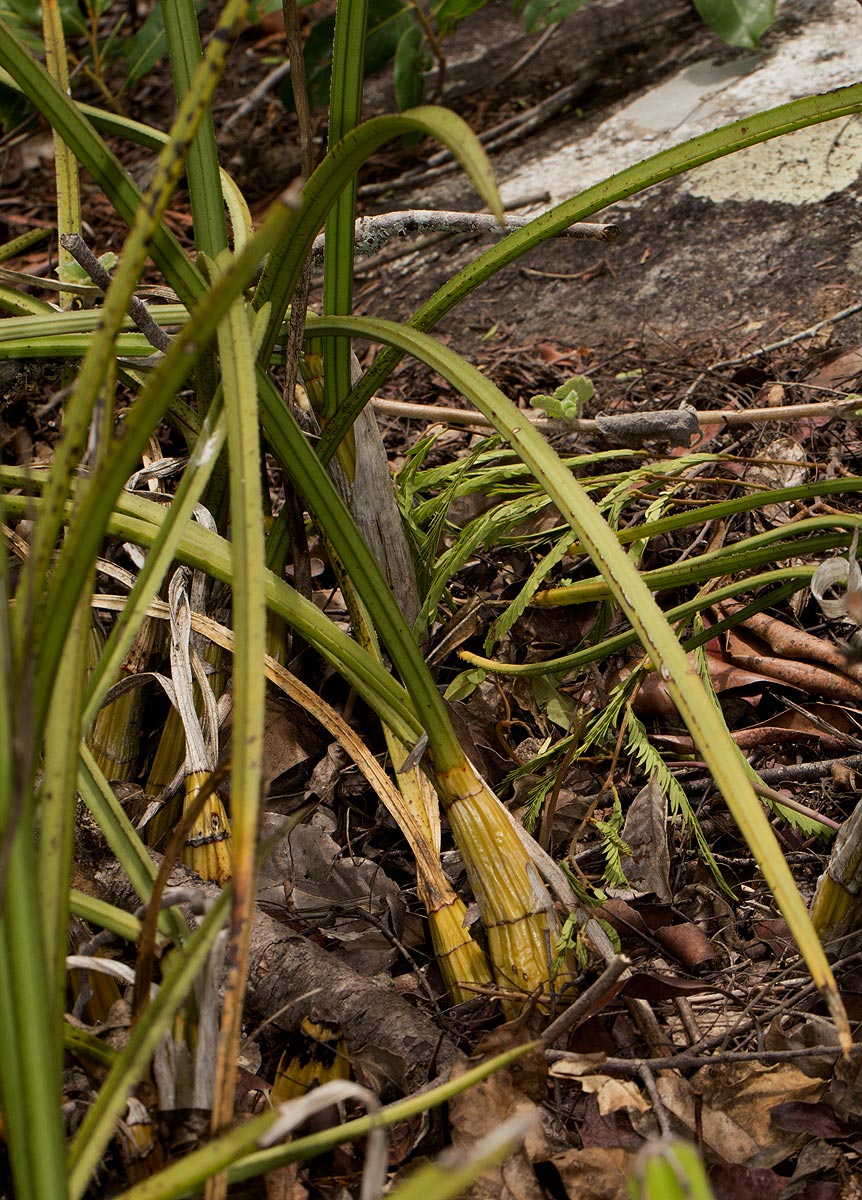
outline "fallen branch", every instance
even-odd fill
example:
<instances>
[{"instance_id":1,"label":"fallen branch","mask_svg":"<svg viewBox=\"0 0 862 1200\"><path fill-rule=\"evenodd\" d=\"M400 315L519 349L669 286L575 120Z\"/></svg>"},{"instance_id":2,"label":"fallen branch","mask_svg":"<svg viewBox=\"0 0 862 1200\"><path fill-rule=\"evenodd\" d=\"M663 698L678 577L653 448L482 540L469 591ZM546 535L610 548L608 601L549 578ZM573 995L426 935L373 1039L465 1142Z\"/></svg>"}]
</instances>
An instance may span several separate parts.
<instances>
[{"instance_id":1,"label":"fallen branch","mask_svg":"<svg viewBox=\"0 0 862 1200\"><path fill-rule=\"evenodd\" d=\"M488 153L499 150L536 130L578 99L595 81L597 72L581 70L577 81L562 88L532 107L479 134L479 139ZM422 167L409 171L392 180L364 185L359 188L359 196L370 196L425 184L455 170L458 164L449 150L441 150L431 156Z\"/></svg>"},{"instance_id":2,"label":"fallen branch","mask_svg":"<svg viewBox=\"0 0 862 1200\"><path fill-rule=\"evenodd\" d=\"M412 234L450 233L455 234L482 234L502 237L527 225L530 218L506 215L503 227L491 214L441 210L417 210L398 211L360 218L355 222L354 247L357 256L371 256L383 250L392 240ZM620 233L619 227L611 223L576 222L555 236L562 238L608 242L616 240ZM313 243L312 258L313 265L318 266L323 262L325 235L320 233Z\"/></svg>"},{"instance_id":3,"label":"fallen branch","mask_svg":"<svg viewBox=\"0 0 862 1200\"><path fill-rule=\"evenodd\" d=\"M551 433L570 433L600 434L610 440L631 446L637 437L640 444L652 439L669 441L673 444L686 444L674 440L679 432L688 430L690 423L703 427L721 425L728 428L770 423L791 423L802 418L826 416L849 419L862 409L862 396L852 395L829 401L755 409L699 411L687 406L683 409L660 410L647 413L634 412L600 420L577 418L570 421L552 420L525 410L522 416L537 427ZM392 416L486 429L494 427L487 418L473 410L374 398L372 402L379 412ZM681 410L684 415L691 414L691 422L680 420Z\"/></svg>"},{"instance_id":4,"label":"fallen branch","mask_svg":"<svg viewBox=\"0 0 862 1200\"><path fill-rule=\"evenodd\" d=\"M455 1045L422 1011L390 987L385 987L351 969L308 937L255 910L250 945L247 1010L286 1031L299 1028L303 1019L330 1024L342 1029L355 1077L381 1096L406 1095L466 1061ZM128 911L135 911L139 903L121 866L111 861L96 873L102 898ZM201 882L193 873L177 865L169 876L169 888L191 886L212 896L218 895L218 886Z\"/></svg>"},{"instance_id":5,"label":"fallen branch","mask_svg":"<svg viewBox=\"0 0 862 1200\"><path fill-rule=\"evenodd\" d=\"M823 1044L799 1049L720 1052L713 1054L699 1054L683 1053L650 1059L638 1058L629 1059L609 1057L597 1062L595 1056L588 1056L581 1053L551 1049L546 1050L546 1057L551 1062L568 1062L584 1066L583 1074L620 1074L628 1076L639 1075L644 1067L652 1071L668 1070L693 1071L704 1066L735 1062L773 1063L818 1058L837 1058L841 1053L840 1046Z\"/></svg>"},{"instance_id":6,"label":"fallen branch","mask_svg":"<svg viewBox=\"0 0 862 1200\"><path fill-rule=\"evenodd\" d=\"M111 275L93 253L83 238L79 234L64 235L59 239L62 245L89 276L92 281L103 293L107 292L111 282ZM133 321L150 344L160 351L165 352L171 344L172 338L156 323L147 307L137 296L133 295L129 302L128 311Z\"/></svg>"},{"instance_id":7,"label":"fallen branch","mask_svg":"<svg viewBox=\"0 0 862 1200\"><path fill-rule=\"evenodd\" d=\"M773 343L763 346L732 359L720 360L709 365L705 370L709 372L743 364L766 354L773 352L814 336L825 327L836 322L847 318L862 310L862 302L858 302L822 320L807 328Z\"/></svg>"}]
</instances>

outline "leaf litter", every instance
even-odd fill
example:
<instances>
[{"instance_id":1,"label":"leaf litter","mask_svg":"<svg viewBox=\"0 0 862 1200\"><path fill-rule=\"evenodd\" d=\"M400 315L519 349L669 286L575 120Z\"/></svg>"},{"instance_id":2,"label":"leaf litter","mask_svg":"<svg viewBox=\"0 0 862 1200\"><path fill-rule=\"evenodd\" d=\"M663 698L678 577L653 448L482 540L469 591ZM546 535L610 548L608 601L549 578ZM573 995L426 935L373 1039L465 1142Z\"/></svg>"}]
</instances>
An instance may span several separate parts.
<instances>
[{"instance_id":1,"label":"leaf litter","mask_svg":"<svg viewBox=\"0 0 862 1200\"><path fill-rule=\"evenodd\" d=\"M857 1056L845 1064L761 880L695 761L659 675L641 673L636 647L570 675L554 672L529 680L477 671L452 701L460 731L482 770L535 830L550 795L556 799L546 847L564 867L633 967L555 1049L494 1077L450 1106L445 1134L438 1123L403 1124L390 1141L390 1170L446 1141L472 1142L515 1113L536 1119L520 1153L482 1184L482 1196L623 1197L646 1143L667 1129L700 1145L716 1197L758 1195L844 1200L858 1184L862 1135ZM408 847L365 778L304 712L279 704L267 724L266 769L273 791L260 832L277 837L291 808L316 804L307 822L282 835L264 864L253 941L246 1043L255 1067L247 1085L270 1087L282 1033L302 1031L307 1020L339 1030L354 1079L384 1098L407 1093L493 1049L532 1037L536 1013L502 1026L494 989L451 1008L432 956ZM766 443L755 429L712 430L700 440L685 410L695 363L713 358L707 344L659 354L632 342L603 357L598 348L540 340L515 348L503 328L480 349L486 370L527 408L532 396L554 396L576 372L588 372L602 406L625 434L621 448L600 436L555 435L563 451L590 460L575 467L621 530L750 492L792 488L833 472L856 435L851 422L808 423ZM620 618L605 598L558 609L531 606L534 589L590 577L578 550L561 544L558 520L498 447L456 429L432 438L406 518L421 533L414 506L423 499L439 520L426 562L433 570L446 550L453 554L436 581L427 635L441 688L463 677L462 648L493 655L503 666L544 661L617 632ZM819 765L813 781L787 788L839 822L849 817L860 783L834 773L861 735L858 571L855 536L845 558L828 551L782 560L808 574L817 607L803 587L795 594L710 639L692 661L711 681L732 732L756 771ZM859 516L854 492L827 498L787 499L652 538L637 549L644 570L684 562L701 551L829 510ZM773 386L786 404L807 397L794 380L847 389L862 350L840 345L831 366L786 353L760 364L754 383L734 369L701 385L698 408L744 408ZM692 826L625 742L635 716L687 798L715 857L721 883L700 854ZM80 834L77 885L129 907L136 903L100 840ZM784 849L808 898L828 865L829 842L775 818ZM46 456L53 432L12 404L4 413L7 454L23 461ZM674 430L684 443L671 453L661 424L658 441L635 434L638 412L651 417L650 379L661 378L661 409L682 413ZM342 709L383 761L386 755L367 714L325 677L314 684ZM440 402L438 383L406 365L390 380L389 395ZM416 426L384 415L391 464L402 469L415 452ZM346 1154L335 1176L313 1181L320 1195L358 1188L362 1158ZM833 947L840 984L852 1006L860 951L846 939ZM740 575L740 598L705 609L705 633L750 602ZM579 934L584 987L603 969L597 943ZM446 506L434 506L459 458L470 456L483 471L466 469ZM443 862L455 888L465 893L464 869L444 829ZM317 601L339 600L315 544ZM117 1000L91 1027L123 1029L130 1018ZM212 896L215 890L178 866L169 883ZM484 517L484 535L461 556L463 529ZM666 606L726 576L664 593ZM611 829L619 844L613 868L605 851ZM457 627L458 616L479 606L479 620ZM166 1103L162 1120L182 1124ZM307 1195L307 1176L289 1194Z\"/></svg>"}]
</instances>

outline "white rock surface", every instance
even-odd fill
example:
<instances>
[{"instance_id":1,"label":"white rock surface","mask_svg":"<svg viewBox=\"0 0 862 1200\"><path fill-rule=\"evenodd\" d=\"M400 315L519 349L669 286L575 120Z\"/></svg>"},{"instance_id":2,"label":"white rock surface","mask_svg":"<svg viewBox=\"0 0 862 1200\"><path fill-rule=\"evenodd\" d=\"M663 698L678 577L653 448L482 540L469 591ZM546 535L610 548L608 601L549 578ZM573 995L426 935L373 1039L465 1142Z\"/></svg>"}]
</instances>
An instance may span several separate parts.
<instances>
[{"instance_id":1,"label":"white rock surface","mask_svg":"<svg viewBox=\"0 0 862 1200\"><path fill-rule=\"evenodd\" d=\"M501 187L504 202L546 187L551 206L647 156L740 117L810 94L827 91L862 80L862 7L854 0L824 0L815 17L788 32L775 34L758 54L741 50L733 60L721 62L706 57L617 109L589 137L557 147L507 177ZM845 121L829 122L755 147L690 172L681 183L691 194L719 201L761 199L801 205L815 203L855 182L862 166L862 116ZM779 5L781 13L801 11L798 0Z\"/></svg>"}]
</instances>

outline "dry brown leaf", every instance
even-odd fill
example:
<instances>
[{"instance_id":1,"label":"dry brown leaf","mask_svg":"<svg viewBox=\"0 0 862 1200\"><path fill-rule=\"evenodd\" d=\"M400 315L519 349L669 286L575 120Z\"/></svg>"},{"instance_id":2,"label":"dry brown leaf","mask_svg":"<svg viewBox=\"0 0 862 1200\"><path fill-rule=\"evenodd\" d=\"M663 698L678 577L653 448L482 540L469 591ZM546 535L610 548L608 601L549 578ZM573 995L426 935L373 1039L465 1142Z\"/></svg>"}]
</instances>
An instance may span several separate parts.
<instances>
[{"instance_id":1,"label":"dry brown leaf","mask_svg":"<svg viewBox=\"0 0 862 1200\"><path fill-rule=\"evenodd\" d=\"M743 477L749 484L753 483L767 489L773 489L797 486L805 482L808 473L805 468L806 452L799 443L787 435L779 435L773 439L757 457L754 463L746 467ZM791 516L794 509L790 503L764 505L758 513L769 522L787 521Z\"/></svg>"},{"instance_id":2,"label":"dry brown leaf","mask_svg":"<svg viewBox=\"0 0 862 1200\"><path fill-rule=\"evenodd\" d=\"M540 1111L537 1105L514 1085L511 1070L503 1069L449 1101L449 1115L452 1145L467 1149L510 1117L532 1113L535 1118L533 1129L526 1137L522 1148L504 1163L486 1173L470 1192L471 1200L543 1200L544 1194L531 1165L535 1161L543 1161L550 1157L551 1150L541 1126Z\"/></svg>"},{"instance_id":3,"label":"dry brown leaf","mask_svg":"<svg viewBox=\"0 0 862 1200\"><path fill-rule=\"evenodd\" d=\"M818 1046L838 1046L838 1037L835 1027L827 1017L810 1013L798 1018L786 1016L774 1018L765 1033L764 1044L768 1050L800 1050ZM800 1059L798 1065L805 1074L823 1079L831 1078L835 1063L835 1056L822 1056ZM842 980L842 998L844 991L844 980Z\"/></svg>"},{"instance_id":4,"label":"dry brown leaf","mask_svg":"<svg viewBox=\"0 0 862 1200\"><path fill-rule=\"evenodd\" d=\"M795 658L780 658L763 652L763 643L747 631L738 629L728 631L725 637L726 652L737 666L764 676L770 680L783 682L808 694L819 695L831 699L857 703L862 702L862 686L843 673L826 667L820 667Z\"/></svg>"},{"instance_id":5,"label":"dry brown leaf","mask_svg":"<svg viewBox=\"0 0 862 1200\"><path fill-rule=\"evenodd\" d=\"M686 1129L693 1139L696 1129L701 1135L705 1148L726 1161L740 1163L749 1163L759 1151L758 1144L745 1128L734 1120L729 1113L720 1108L715 1110L708 1104L701 1105L699 1129L695 1090L692 1082L677 1075L665 1074L655 1079L660 1098L665 1107Z\"/></svg>"},{"instance_id":6,"label":"dry brown leaf","mask_svg":"<svg viewBox=\"0 0 862 1200\"><path fill-rule=\"evenodd\" d=\"M713 650L707 650L706 658L714 690L719 694L746 689L758 689L752 693L747 691L744 698L750 703L758 704L763 685L773 683L774 677L746 669ZM645 678L633 702L633 707L638 714L655 715L672 715L676 713L676 706L669 693L665 682L657 672L651 672ZM695 666L693 654L690 659Z\"/></svg>"},{"instance_id":7,"label":"dry brown leaf","mask_svg":"<svg viewBox=\"0 0 862 1200\"><path fill-rule=\"evenodd\" d=\"M606 1060L607 1056L603 1051L595 1052L569 1053L565 1059L555 1061L548 1066L549 1074L570 1078L577 1078L583 1076L595 1075L597 1068L601 1067ZM557 1067L564 1068L558 1071Z\"/></svg>"},{"instance_id":8,"label":"dry brown leaf","mask_svg":"<svg viewBox=\"0 0 862 1200\"><path fill-rule=\"evenodd\" d=\"M812 386L825 389L840 388L853 384L862 371L862 349L855 348L843 352L828 362L819 366L806 377L806 382ZM824 416L824 423L829 418Z\"/></svg>"},{"instance_id":9,"label":"dry brown leaf","mask_svg":"<svg viewBox=\"0 0 862 1200\"><path fill-rule=\"evenodd\" d=\"M837 1117L844 1122L858 1121L862 1116L862 1056L857 1045L852 1056L848 1059L842 1057L836 1061L830 1087L830 1098Z\"/></svg>"},{"instance_id":10,"label":"dry brown leaf","mask_svg":"<svg viewBox=\"0 0 862 1200\"><path fill-rule=\"evenodd\" d=\"M789 1101L818 1101L826 1088L824 1081L810 1078L795 1065L787 1063L768 1068L755 1064L737 1063L704 1067L691 1079L692 1087L703 1099L705 1108L714 1113L719 1112L741 1130L755 1145L746 1159L724 1153L728 1161L747 1161L751 1166L770 1167L781 1161L796 1149L805 1139L777 1128L771 1119L770 1110L777 1105Z\"/></svg>"},{"instance_id":11,"label":"dry brown leaf","mask_svg":"<svg viewBox=\"0 0 862 1200\"><path fill-rule=\"evenodd\" d=\"M567 1195L573 1200L631 1200L627 1181L636 1169L639 1151L627 1150L617 1147L609 1148L593 1146L580 1150L574 1150L555 1157L552 1161L560 1176Z\"/></svg>"},{"instance_id":12,"label":"dry brown leaf","mask_svg":"<svg viewBox=\"0 0 862 1200\"><path fill-rule=\"evenodd\" d=\"M788 709L756 724L731 731L731 735L738 746L746 751L760 748L794 744L816 738L821 750L826 753L844 753L852 742L841 735L846 733L853 737L858 736L859 726L852 721L844 707L833 704L809 702L804 713L798 709ZM661 734L653 736L657 745L683 753L694 749L693 739L687 734ZM819 717L822 722L815 722L814 717ZM834 732L829 732L830 725Z\"/></svg>"},{"instance_id":13,"label":"dry brown leaf","mask_svg":"<svg viewBox=\"0 0 862 1200\"><path fill-rule=\"evenodd\" d=\"M320 734L291 704L269 697L266 708L263 747L263 786L266 791L275 779L291 770L320 750ZM222 757L229 755L229 736L232 729L232 714L221 730Z\"/></svg>"},{"instance_id":14,"label":"dry brown leaf","mask_svg":"<svg viewBox=\"0 0 862 1200\"><path fill-rule=\"evenodd\" d=\"M641 894L654 893L661 901L670 903L672 896L669 876L670 870L670 857L667 835L667 800L654 776L633 800L627 813L621 835L622 839L631 850L631 854L622 856L619 863L622 871L632 888Z\"/></svg>"},{"instance_id":15,"label":"dry brown leaf","mask_svg":"<svg viewBox=\"0 0 862 1200\"><path fill-rule=\"evenodd\" d=\"M690 970L701 966L715 957L715 952L710 941L700 927L691 922L667 925L656 931L655 938L666 952L676 958L682 965Z\"/></svg>"},{"instance_id":16,"label":"dry brown leaf","mask_svg":"<svg viewBox=\"0 0 862 1200\"><path fill-rule=\"evenodd\" d=\"M316 919L325 925L326 935L339 943L339 957L362 974L372 976L391 967L398 953L392 941L362 915L367 910L400 932L403 922L404 906L399 887L384 874L379 864L367 859L342 857L343 850L317 821L295 827L277 846L268 859L260 878L258 897L264 910ZM260 824L263 838L277 834L284 824L284 818L278 814L265 813Z\"/></svg>"},{"instance_id":17,"label":"dry brown leaf","mask_svg":"<svg viewBox=\"0 0 862 1200\"><path fill-rule=\"evenodd\" d=\"M858 680L862 680L862 664L851 664L843 651L826 639L812 635L766 613L760 613L747 618L742 625L763 640L779 656L789 658L804 658L836 668ZM720 607L721 617L727 617L740 610L743 606L733 601L726 601Z\"/></svg>"},{"instance_id":18,"label":"dry brown leaf","mask_svg":"<svg viewBox=\"0 0 862 1200\"><path fill-rule=\"evenodd\" d=\"M787 1178L770 1170L750 1167L737 1163L717 1163L709 1170L709 1182L716 1200L738 1200L742 1197L755 1197L759 1200L780 1200L788 1185ZM807 1200L806 1196L798 1200Z\"/></svg>"},{"instance_id":19,"label":"dry brown leaf","mask_svg":"<svg viewBox=\"0 0 862 1200\"><path fill-rule=\"evenodd\" d=\"M650 930L639 912L620 897L611 897L597 911L597 915L608 922L621 936L635 934L646 939L650 939Z\"/></svg>"},{"instance_id":20,"label":"dry brown leaf","mask_svg":"<svg viewBox=\"0 0 862 1200\"><path fill-rule=\"evenodd\" d=\"M603 1116L622 1110L644 1113L650 1109L650 1102L645 1098L637 1085L632 1080L621 1080L614 1077L598 1074L582 1076L578 1072L574 1076L585 1092L595 1094L599 1113ZM550 1075L562 1078L572 1078L572 1072L565 1069L570 1065L566 1060L559 1060L550 1066Z\"/></svg>"}]
</instances>

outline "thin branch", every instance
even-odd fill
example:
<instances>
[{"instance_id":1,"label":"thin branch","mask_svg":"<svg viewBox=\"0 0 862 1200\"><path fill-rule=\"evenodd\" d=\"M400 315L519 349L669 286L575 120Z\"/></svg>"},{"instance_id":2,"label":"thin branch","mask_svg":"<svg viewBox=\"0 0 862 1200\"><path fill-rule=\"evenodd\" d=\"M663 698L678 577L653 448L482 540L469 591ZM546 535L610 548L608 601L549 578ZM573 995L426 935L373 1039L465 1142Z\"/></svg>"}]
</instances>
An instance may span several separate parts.
<instances>
[{"instance_id":1,"label":"thin branch","mask_svg":"<svg viewBox=\"0 0 862 1200\"><path fill-rule=\"evenodd\" d=\"M588 1073L640 1075L644 1068L654 1071L673 1069L684 1071L694 1071L706 1065L714 1065L718 1063L746 1062L769 1063L823 1057L837 1058L841 1053L840 1047L835 1045L821 1045L796 1049L720 1052L712 1054L697 1054L683 1053L650 1059L636 1058L629 1059L610 1057L599 1063L590 1062ZM584 1056L576 1052L546 1049L546 1057L551 1062L582 1062Z\"/></svg>"},{"instance_id":2,"label":"thin branch","mask_svg":"<svg viewBox=\"0 0 862 1200\"><path fill-rule=\"evenodd\" d=\"M506 82L517 75L542 51L549 40L554 37L559 30L559 24L552 24L540 36L513 64L494 79L494 87L498 89Z\"/></svg>"},{"instance_id":3,"label":"thin branch","mask_svg":"<svg viewBox=\"0 0 862 1200\"><path fill-rule=\"evenodd\" d=\"M602 1006L615 992L617 982L631 964L631 960L624 955L618 955L612 960L594 983L584 992L558 1017L547 1027L542 1036L542 1042L546 1049L583 1021L593 1010Z\"/></svg>"},{"instance_id":4,"label":"thin branch","mask_svg":"<svg viewBox=\"0 0 862 1200\"><path fill-rule=\"evenodd\" d=\"M531 108L480 134L479 139L488 153L499 150L545 124L565 108L576 101L595 81L596 72L581 72L577 81L560 89ZM359 189L359 196L370 196L402 187L408 187L427 182L447 174L456 169L457 163L449 150L442 150L431 156L421 168L406 172L394 180L363 185Z\"/></svg>"},{"instance_id":5,"label":"thin branch","mask_svg":"<svg viewBox=\"0 0 862 1200\"><path fill-rule=\"evenodd\" d=\"M698 425L734 427L771 423L791 423L801 418L818 416L850 418L853 411L862 409L862 399L858 396L843 396L836 400L805 404L742 410L690 410ZM388 415L486 429L493 428L491 421L481 414L471 410L374 398L373 403L377 410ZM544 418L524 410L523 416L538 428L555 433L606 434L595 419L577 418L567 421ZM650 427L643 440L670 435L679 424L680 409L671 409L645 413L620 414L630 417L633 429L644 414L650 417Z\"/></svg>"},{"instance_id":6,"label":"thin branch","mask_svg":"<svg viewBox=\"0 0 862 1200\"><path fill-rule=\"evenodd\" d=\"M654 1075L648 1062L642 1061L638 1073L649 1095L652 1102L654 1114L658 1123L660 1132L663 1139L670 1140L672 1131L666 1108L657 1087Z\"/></svg>"},{"instance_id":7,"label":"thin branch","mask_svg":"<svg viewBox=\"0 0 862 1200\"><path fill-rule=\"evenodd\" d=\"M862 309L862 302L858 302L822 320L807 328L776 342L758 348L735 358L718 361L709 365L706 369L709 372L746 363L763 355L786 347L814 336L826 326L849 317Z\"/></svg>"},{"instance_id":8,"label":"thin branch","mask_svg":"<svg viewBox=\"0 0 862 1200\"><path fill-rule=\"evenodd\" d=\"M79 234L61 235L61 242L64 247L85 271L93 282L103 293L107 292L111 282L111 275L95 256ZM129 313L133 321L150 344L164 353L171 346L172 338L160 328L151 315L145 304L136 296L132 296L129 305Z\"/></svg>"},{"instance_id":9,"label":"thin branch","mask_svg":"<svg viewBox=\"0 0 862 1200\"><path fill-rule=\"evenodd\" d=\"M531 218L507 215L503 228L491 214L428 210L398 211L361 218L355 222L354 251L360 256L370 256L385 248L390 241L414 233L423 234L440 232L449 233L488 234L500 237L526 226ZM576 222L556 236L581 240L615 241L619 236L619 227L615 224ZM313 246L313 263L318 267L322 262L325 241L323 233L315 239Z\"/></svg>"},{"instance_id":10,"label":"thin branch","mask_svg":"<svg viewBox=\"0 0 862 1200\"><path fill-rule=\"evenodd\" d=\"M291 54L286 61L280 64L268 73L252 90L243 102L223 124L221 132L226 133L240 120L254 110L260 101L288 75L291 74L293 54Z\"/></svg>"}]
</instances>

